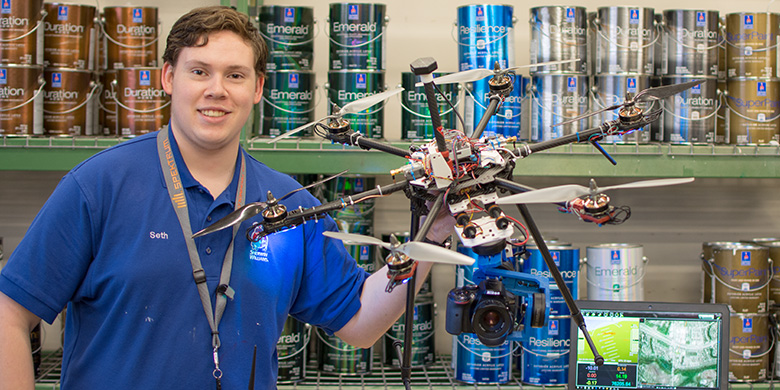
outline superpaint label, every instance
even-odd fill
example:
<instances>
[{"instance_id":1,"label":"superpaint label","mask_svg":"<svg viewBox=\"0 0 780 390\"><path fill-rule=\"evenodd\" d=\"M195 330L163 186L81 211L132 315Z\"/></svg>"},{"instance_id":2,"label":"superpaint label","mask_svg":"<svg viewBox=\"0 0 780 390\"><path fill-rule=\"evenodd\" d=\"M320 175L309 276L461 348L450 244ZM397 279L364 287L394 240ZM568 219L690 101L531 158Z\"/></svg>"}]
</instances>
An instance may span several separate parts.
<instances>
[{"instance_id":1,"label":"superpaint label","mask_svg":"<svg viewBox=\"0 0 780 390\"><path fill-rule=\"evenodd\" d=\"M565 21L569 23L574 23L575 21L575 9L570 7L566 7L568 8L565 8Z\"/></svg>"},{"instance_id":2,"label":"superpaint label","mask_svg":"<svg viewBox=\"0 0 780 390\"><path fill-rule=\"evenodd\" d=\"M713 266L718 272L721 276L726 276L731 278L740 277L761 278L766 276L769 271L768 269L759 269L755 268L743 269L729 269L725 267L713 263Z\"/></svg>"},{"instance_id":3,"label":"superpaint label","mask_svg":"<svg viewBox=\"0 0 780 390\"><path fill-rule=\"evenodd\" d=\"M67 21L69 12L68 11L68 6L64 6L62 5L58 7L57 18L60 21Z\"/></svg>"},{"instance_id":4,"label":"superpaint label","mask_svg":"<svg viewBox=\"0 0 780 390\"><path fill-rule=\"evenodd\" d=\"M752 335L743 337L737 336L731 337L731 344L737 345L740 344L762 344L768 341L767 340L768 336L762 336Z\"/></svg>"},{"instance_id":5,"label":"superpaint label","mask_svg":"<svg viewBox=\"0 0 780 390\"><path fill-rule=\"evenodd\" d=\"M142 8L134 8L132 11L132 22L135 23L142 23L143 21L143 12Z\"/></svg>"},{"instance_id":6,"label":"superpaint label","mask_svg":"<svg viewBox=\"0 0 780 390\"><path fill-rule=\"evenodd\" d=\"M0 13L7 14L12 13L11 0L2 0L2 4L0 7Z\"/></svg>"},{"instance_id":7,"label":"superpaint label","mask_svg":"<svg viewBox=\"0 0 780 390\"><path fill-rule=\"evenodd\" d=\"M284 21L288 23L291 23L295 21L295 9L293 8L286 8L288 7L284 8Z\"/></svg>"},{"instance_id":8,"label":"superpaint label","mask_svg":"<svg viewBox=\"0 0 780 390\"><path fill-rule=\"evenodd\" d=\"M699 27L705 27L707 23L707 19L706 12L697 11L696 16L696 26Z\"/></svg>"},{"instance_id":9,"label":"superpaint label","mask_svg":"<svg viewBox=\"0 0 780 390\"><path fill-rule=\"evenodd\" d=\"M52 78L51 80L53 89L54 88L61 88L62 86L62 74L60 73L52 73Z\"/></svg>"}]
</instances>

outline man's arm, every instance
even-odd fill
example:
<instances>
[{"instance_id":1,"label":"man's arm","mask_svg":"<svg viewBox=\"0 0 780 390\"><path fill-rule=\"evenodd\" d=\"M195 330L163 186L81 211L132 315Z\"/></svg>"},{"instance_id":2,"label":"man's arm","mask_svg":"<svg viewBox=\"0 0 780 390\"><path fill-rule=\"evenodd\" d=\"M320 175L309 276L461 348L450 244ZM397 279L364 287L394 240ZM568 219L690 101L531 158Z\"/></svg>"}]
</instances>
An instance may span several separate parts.
<instances>
[{"instance_id":1,"label":"man's arm","mask_svg":"<svg viewBox=\"0 0 780 390\"><path fill-rule=\"evenodd\" d=\"M0 347L0 385L0 390L21 390L34 389L34 378L30 339L30 331L42 320L0 291Z\"/></svg>"}]
</instances>

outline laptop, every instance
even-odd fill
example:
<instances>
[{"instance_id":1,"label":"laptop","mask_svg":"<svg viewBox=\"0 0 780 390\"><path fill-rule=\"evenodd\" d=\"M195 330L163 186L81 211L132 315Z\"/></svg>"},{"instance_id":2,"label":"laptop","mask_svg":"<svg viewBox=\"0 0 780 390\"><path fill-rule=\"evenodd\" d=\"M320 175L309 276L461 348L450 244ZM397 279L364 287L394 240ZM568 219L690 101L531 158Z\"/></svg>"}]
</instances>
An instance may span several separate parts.
<instances>
[{"instance_id":1,"label":"laptop","mask_svg":"<svg viewBox=\"0 0 780 390\"><path fill-rule=\"evenodd\" d=\"M599 353L604 359L604 364L598 367L594 362L594 356L577 324L571 320L570 360L568 390L672 389L724 390L728 388L729 325L730 319L728 307L722 304L633 302L596 301L580 300L577 304L584 318L587 329Z\"/></svg>"}]
</instances>

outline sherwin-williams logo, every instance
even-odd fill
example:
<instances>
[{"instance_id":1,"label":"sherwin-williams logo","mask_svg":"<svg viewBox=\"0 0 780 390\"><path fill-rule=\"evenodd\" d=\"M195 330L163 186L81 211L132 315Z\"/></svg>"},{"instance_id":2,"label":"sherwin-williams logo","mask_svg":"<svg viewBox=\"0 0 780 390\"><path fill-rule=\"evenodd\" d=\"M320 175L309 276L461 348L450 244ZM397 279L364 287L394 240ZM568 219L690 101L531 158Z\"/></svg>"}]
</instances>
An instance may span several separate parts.
<instances>
[{"instance_id":1,"label":"sherwin-williams logo","mask_svg":"<svg viewBox=\"0 0 780 390\"><path fill-rule=\"evenodd\" d=\"M476 9L476 16L475 20L478 21L485 21L485 17L484 8L481 6L477 6Z\"/></svg>"},{"instance_id":2,"label":"sherwin-williams logo","mask_svg":"<svg viewBox=\"0 0 780 390\"><path fill-rule=\"evenodd\" d=\"M560 252L558 251L550 251L550 254L556 266L560 266Z\"/></svg>"},{"instance_id":3,"label":"sherwin-williams logo","mask_svg":"<svg viewBox=\"0 0 780 390\"><path fill-rule=\"evenodd\" d=\"M61 73L52 73L52 87L55 88L61 88L62 86L62 78Z\"/></svg>"},{"instance_id":4,"label":"sherwin-williams logo","mask_svg":"<svg viewBox=\"0 0 780 390\"><path fill-rule=\"evenodd\" d=\"M293 8L284 8L284 22L291 23L295 21L295 9Z\"/></svg>"},{"instance_id":5,"label":"sherwin-williams logo","mask_svg":"<svg viewBox=\"0 0 780 390\"><path fill-rule=\"evenodd\" d=\"M267 236L264 236L257 241L253 241L251 245L249 256L250 260L254 261L269 262L268 257L268 240Z\"/></svg>"},{"instance_id":6,"label":"sherwin-williams logo","mask_svg":"<svg viewBox=\"0 0 780 390\"><path fill-rule=\"evenodd\" d=\"M747 14L744 16L743 23L743 28L748 29L753 29L754 19L753 15L749 14Z\"/></svg>"},{"instance_id":7,"label":"sherwin-williams logo","mask_svg":"<svg viewBox=\"0 0 780 390\"><path fill-rule=\"evenodd\" d=\"M132 22L135 23L142 23L143 21L143 12L141 8L134 8L132 11Z\"/></svg>"},{"instance_id":8,"label":"sherwin-williams logo","mask_svg":"<svg viewBox=\"0 0 780 390\"><path fill-rule=\"evenodd\" d=\"M299 86L299 78L298 74L294 73L290 73L292 74L289 74L288 85L291 88L298 88Z\"/></svg>"},{"instance_id":9,"label":"sherwin-williams logo","mask_svg":"<svg viewBox=\"0 0 780 390\"><path fill-rule=\"evenodd\" d=\"M568 77L567 80L567 88L568 92L576 92L577 90L577 78L575 77Z\"/></svg>"},{"instance_id":10,"label":"sherwin-williams logo","mask_svg":"<svg viewBox=\"0 0 780 390\"><path fill-rule=\"evenodd\" d=\"M355 183L354 185L355 191L360 192L364 191L364 180L361 178L357 178L355 179Z\"/></svg>"},{"instance_id":11,"label":"sherwin-williams logo","mask_svg":"<svg viewBox=\"0 0 780 390\"><path fill-rule=\"evenodd\" d=\"M744 318L743 320L742 329L743 333L752 333L752 327L753 329L752 322L753 322L751 318Z\"/></svg>"},{"instance_id":12,"label":"sherwin-williams logo","mask_svg":"<svg viewBox=\"0 0 780 390\"><path fill-rule=\"evenodd\" d=\"M706 16L706 12L697 11L696 18L696 26L699 27L705 27L706 25L707 20Z\"/></svg>"},{"instance_id":13,"label":"sherwin-williams logo","mask_svg":"<svg viewBox=\"0 0 780 390\"><path fill-rule=\"evenodd\" d=\"M574 8L570 8L568 6L565 10L565 21L569 23L571 23L575 22L575 12Z\"/></svg>"},{"instance_id":14,"label":"sherwin-williams logo","mask_svg":"<svg viewBox=\"0 0 780 390\"><path fill-rule=\"evenodd\" d=\"M767 95L766 82L757 82L757 96L765 96Z\"/></svg>"},{"instance_id":15,"label":"sherwin-williams logo","mask_svg":"<svg viewBox=\"0 0 780 390\"><path fill-rule=\"evenodd\" d=\"M629 12L630 16L629 21L630 24L640 24L639 11L638 9L630 9Z\"/></svg>"},{"instance_id":16,"label":"sherwin-williams logo","mask_svg":"<svg viewBox=\"0 0 780 390\"><path fill-rule=\"evenodd\" d=\"M348 20L359 20L359 10L358 5L351 5L349 6L348 15Z\"/></svg>"},{"instance_id":17,"label":"sherwin-williams logo","mask_svg":"<svg viewBox=\"0 0 780 390\"><path fill-rule=\"evenodd\" d=\"M359 260L369 260L369 250L367 246L362 246L360 247Z\"/></svg>"},{"instance_id":18,"label":"sherwin-williams logo","mask_svg":"<svg viewBox=\"0 0 780 390\"><path fill-rule=\"evenodd\" d=\"M2 4L0 7L0 13L7 14L11 13L12 12L11 5L11 0L2 0Z\"/></svg>"},{"instance_id":19,"label":"sherwin-williams logo","mask_svg":"<svg viewBox=\"0 0 780 390\"><path fill-rule=\"evenodd\" d=\"M751 252L747 251L743 251L742 253L741 251L741 265L744 266L750 266L751 264Z\"/></svg>"},{"instance_id":20,"label":"sherwin-williams logo","mask_svg":"<svg viewBox=\"0 0 780 390\"><path fill-rule=\"evenodd\" d=\"M68 19L68 6L59 6L58 9L57 17L59 21L67 21Z\"/></svg>"},{"instance_id":21,"label":"sherwin-williams logo","mask_svg":"<svg viewBox=\"0 0 780 390\"><path fill-rule=\"evenodd\" d=\"M559 335L559 325L558 320L549 320L548 333L548 335L553 336L555 336Z\"/></svg>"},{"instance_id":22,"label":"sherwin-williams logo","mask_svg":"<svg viewBox=\"0 0 780 390\"><path fill-rule=\"evenodd\" d=\"M7 84L7 70L5 69L0 69L0 84L4 85Z\"/></svg>"},{"instance_id":23,"label":"sherwin-williams logo","mask_svg":"<svg viewBox=\"0 0 780 390\"><path fill-rule=\"evenodd\" d=\"M630 93L636 93L637 91L637 79L635 78L628 78L627 81L627 92Z\"/></svg>"},{"instance_id":24,"label":"sherwin-williams logo","mask_svg":"<svg viewBox=\"0 0 780 390\"><path fill-rule=\"evenodd\" d=\"M142 86L150 86L151 82L150 71L146 70L140 70L139 73L139 84Z\"/></svg>"},{"instance_id":25,"label":"sherwin-williams logo","mask_svg":"<svg viewBox=\"0 0 780 390\"><path fill-rule=\"evenodd\" d=\"M611 264L615 265L619 265L621 262L621 255L619 250L611 250L610 252L610 256Z\"/></svg>"},{"instance_id":26,"label":"sherwin-williams logo","mask_svg":"<svg viewBox=\"0 0 780 390\"><path fill-rule=\"evenodd\" d=\"M361 73L357 75L356 84L356 88L363 88L363 89L367 88L366 79L366 75Z\"/></svg>"}]
</instances>

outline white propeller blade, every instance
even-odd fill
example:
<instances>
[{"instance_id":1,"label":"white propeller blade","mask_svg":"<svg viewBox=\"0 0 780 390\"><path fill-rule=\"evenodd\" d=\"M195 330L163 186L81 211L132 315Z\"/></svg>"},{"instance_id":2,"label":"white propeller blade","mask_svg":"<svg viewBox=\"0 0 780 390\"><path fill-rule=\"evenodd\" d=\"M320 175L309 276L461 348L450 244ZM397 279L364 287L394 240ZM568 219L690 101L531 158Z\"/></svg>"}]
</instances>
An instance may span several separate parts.
<instances>
[{"instance_id":1,"label":"white propeller blade","mask_svg":"<svg viewBox=\"0 0 780 390\"><path fill-rule=\"evenodd\" d=\"M356 100L345 105L335 116L340 117L347 114L353 114L364 110L390 97L402 92L405 88L399 88L368 96L364 98Z\"/></svg>"},{"instance_id":2,"label":"white propeller blade","mask_svg":"<svg viewBox=\"0 0 780 390\"><path fill-rule=\"evenodd\" d=\"M373 237L356 234L328 231L326 231L322 234L327 237L336 239L355 244L377 245L381 246L389 250L391 249L391 245Z\"/></svg>"},{"instance_id":3,"label":"white propeller blade","mask_svg":"<svg viewBox=\"0 0 780 390\"><path fill-rule=\"evenodd\" d=\"M689 183L694 181L696 179L692 178L668 179L660 179L641 181L629 183L618 185L599 188L599 191L604 191L613 189L630 188L640 188L653 187L673 185Z\"/></svg>"},{"instance_id":4,"label":"white propeller blade","mask_svg":"<svg viewBox=\"0 0 780 390\"><path fill-rule=\"evenodd\" d=\"M553 203L564 202L590 193L590 188L579 185L569 184L571 185L565 185L545 188L512 195L498 199L495 204L520 204L543 203Z\"/></svg>"},{"instance_id":5,"label":"white propeller blade","mask_svg":"<svg viewBox=\"0 0 780 390\"><path fill-rule=\"evenodd\" d=\"M492 75L517 69L525 68L529 68L575 62L580 61L580 59L573 59L569 60L565 60L545 62L541 63L517 66L497 71L489 69L478 68L449 74L434 79L435 84L440 85L454 83L464 83L477 81ZM423 86L423 82L419 82L414 85L418 87Z\"/></svg>"},{"instance_id":6,"label":"white propeller blade","mask_svg":"<svg viewBox=\"0 0 780 390\"><path fill-rule=\"evenodd\" d=\"M297 133L306 129L319 122L330 119L335 117L330 115L313 122L311 122L280 135L267 141L267 143L274 143L283 139L285 139Z\"/></svg>"},{"instance_id":7,"label":"white propeller blade","mask_svg":"<svg viewBox=\"0 0 780 390\"><path fill-rule=\"evenodd\" d=\"M407 242L399 246L396 250L415 260L445 264L466 265L471 265L475 262L474 258L462 254L451 250L434 245L421 242Z\"/></svg>"}]
</instances>

